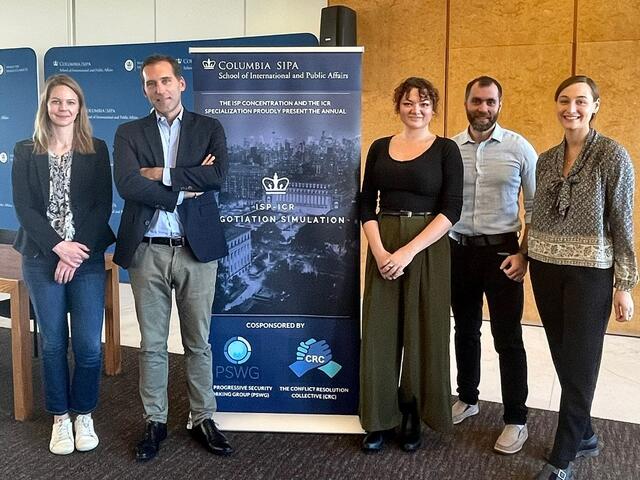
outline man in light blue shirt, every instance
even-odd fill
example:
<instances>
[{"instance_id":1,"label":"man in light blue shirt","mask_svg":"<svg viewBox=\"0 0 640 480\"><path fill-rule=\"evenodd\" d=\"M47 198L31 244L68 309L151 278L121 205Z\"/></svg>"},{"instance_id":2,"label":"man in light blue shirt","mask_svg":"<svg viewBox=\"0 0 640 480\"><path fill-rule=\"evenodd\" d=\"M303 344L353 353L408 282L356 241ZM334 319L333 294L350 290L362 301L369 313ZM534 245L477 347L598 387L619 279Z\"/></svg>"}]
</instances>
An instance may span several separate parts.
<instances>
[{"instance_id":1,"label":"man in light blue shirt","mask_svg":"<svg viewBox=\"0 0 640 480\"><path fill-rule=\"evenodd\" d=\"M460 220L450 230L452 263L452 307L455 324L455 345L457 364L458 401L451 407L454 425L478 413L481 350L480 331L482 320L483 294L487 297L494 345L499 357L505 428L493 447L499 453L512 454L520 451L528 437L526 400L528 392L526 356L522 339L521 321L524 301L523 280L527 270L526 243L526 225L530 220L535 190L535 168L537 157L535 150L521 135L501 127L497 122L502 103L502 88L497 80L483 75L468 83L465 94L465 107L469 124L468 128L453 138L460 148L464 166L463 206ZM521 245L518 241L522 228L519 212L519 195L522 190L525 224Z\"/></svg>"}]
</instances>

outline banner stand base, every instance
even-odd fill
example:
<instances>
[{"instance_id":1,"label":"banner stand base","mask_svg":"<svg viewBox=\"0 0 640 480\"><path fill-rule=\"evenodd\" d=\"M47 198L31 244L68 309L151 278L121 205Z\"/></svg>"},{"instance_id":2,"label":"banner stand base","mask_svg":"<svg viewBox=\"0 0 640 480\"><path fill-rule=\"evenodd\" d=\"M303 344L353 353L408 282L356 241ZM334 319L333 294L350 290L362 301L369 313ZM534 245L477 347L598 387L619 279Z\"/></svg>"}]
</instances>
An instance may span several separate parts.
<instances>
[{"instance_id":1,"label":"banner stand base","mask_svg":"<svg viewBox=\"0 0 640 480\"><path fill-rule=\"evenodd\" d=\"M364 434L357 415L284 414L266 413L248 413L216 412L213 417L221 430L289 433L316 433L339 434Z\"/></svg>"}]
</instances>

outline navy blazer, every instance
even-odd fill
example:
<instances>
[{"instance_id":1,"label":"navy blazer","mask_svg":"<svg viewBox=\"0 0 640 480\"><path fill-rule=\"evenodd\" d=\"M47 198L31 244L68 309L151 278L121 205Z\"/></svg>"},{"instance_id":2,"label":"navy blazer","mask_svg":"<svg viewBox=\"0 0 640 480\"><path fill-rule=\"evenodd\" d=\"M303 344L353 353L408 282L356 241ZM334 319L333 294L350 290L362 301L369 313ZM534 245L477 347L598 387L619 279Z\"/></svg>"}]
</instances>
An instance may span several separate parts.
<instances>
[{"instance_id":1,"label":"navy blazer","mask_svg":"<svg viewBox=\"0 0 640 480\"><path fill-rule=\"evenodd\" d=\"M50 185L49 159L48 154L34 154L34 141L28 139L15 144L12 172L13 203L20 226L13 247L25 256L52 255L52 248L64 239L51 226L46 214L49 203ZM93 253L102 253L116 239L108 223L112 210L112 182L108 151L104 141L93 138L95 153L89 154L73 153L70 186L70 201L75 231L74 240L87 246Z\"/></svg>"},{"instance_id":2,"label":"navy blazer","mask_svg":"<svg viewBox=\"0 0 640 480\"><path fill-rule=\"evenodd\" d=\"M118 126L114 142L114 177L117 190L125 202L117 238L114 261L125 269L129 266L135 251L141 242L157 209L171 211L175 209L180 191L206 192L196 198L184 199L177 209L184 229L184 234L195 257L201 262L206 262L226 256L228 251L214 190L220 190L228 168L226 141L224 130L218 120L184 110L182 120L175 168L170 168L172 186L166 186L160 181L151 181L140 174L141 167L164 167L163 149L155 111L146 117ZM201 166L202 161L209 154L216 156L213 165Z\"/></svg>"}]
</instances>

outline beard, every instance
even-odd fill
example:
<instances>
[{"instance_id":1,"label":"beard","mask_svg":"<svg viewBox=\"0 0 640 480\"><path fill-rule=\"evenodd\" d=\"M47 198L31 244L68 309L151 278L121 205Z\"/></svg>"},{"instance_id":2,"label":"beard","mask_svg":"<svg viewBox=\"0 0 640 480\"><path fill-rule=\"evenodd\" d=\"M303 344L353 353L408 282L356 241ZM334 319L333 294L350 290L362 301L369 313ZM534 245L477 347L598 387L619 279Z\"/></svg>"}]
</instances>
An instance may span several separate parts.
<instances>
[{"instance_id":1,"label":"beard","mask_svg":"<svg viewBox=\"0 0 640 480\"><path fill-rule=\"evenodd\" d=\"M499 114L491 115L490 113L484 114L471 113L467 110L467 118L471 127L475 130L479 132L484 132L493 128L497 121Z\"/></svg>"}]
</instances>

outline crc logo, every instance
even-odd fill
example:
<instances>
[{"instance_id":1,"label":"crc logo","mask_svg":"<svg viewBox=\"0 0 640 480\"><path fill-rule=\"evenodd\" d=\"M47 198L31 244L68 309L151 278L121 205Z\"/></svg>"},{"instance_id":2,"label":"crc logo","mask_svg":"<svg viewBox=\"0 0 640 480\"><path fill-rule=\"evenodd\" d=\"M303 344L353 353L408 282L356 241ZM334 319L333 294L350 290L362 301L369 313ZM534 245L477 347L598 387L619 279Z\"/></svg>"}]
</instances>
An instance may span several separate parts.
<instances>
[{"instance_id":1,"label":"crc logo","mask_svg":"<svg viewBox=\"0 0 640 480\"><path fill-rule=\"evenodd\" d=\"M248 361L251 355L251 345L248 340L240 336L236 336L229 339L224 346L224 354L226 359L233 364L242 364Z\"/></svg>"},{"instance_id":2,"label":"crc logo","mask_svg":"<svg viewBox=\"0 0 640 480\"><path fill-rule=\"evenodd\" d=\"M6 152L0 152L0 163L7 163L8 159L8 156Z\"/></svg>"},{"instance_id":3,"label":"crc logo","mask_svg":"<svg viewBox=\"0 0 640 480\"><path fill-rule=\"evenodd\" d=\"M135 64L133 60L132 59L128 59L124 62L124 66L125 70L129 72L133 70L135 66Z\"/></svg>"},{"instance_id":4,"label":"crc logo","mask_svg":"<svg viewBox=\"0 0 640 480\"><path fill-rule=\"evenodd\" d=\"M202 61L202 65L205 70L214 70L216 66L216 61L209 58L207 58L207 60Z\"/></svg>"},{"instance_id":5,"label":"crc logo","mask_svg":"<svg viewBox=\"0 0 640 480\"><path fill-rule=\"evenodd\" d=\"M310 370L317 369L321 371L332 379L340 370L343 366L332 360L332 353L329 344L324 340L316 341L313 337L306 341L302 341L297 348L296 355L296 361L288 367L300 378Z\"/></svg>"},{"instance_id":6,"label":"crc logo","mask_svg":"<svg viewBox=\"0 0 640 480\"><path fill-rule=\"evenodd\" d=\"M289 184L289 179L285 177L280 178L277 173L274 173L273 177L264 177L262 180L262 184L264 189L267 194L274 195L285 195Z\"/></svg>"}]
</instances>

